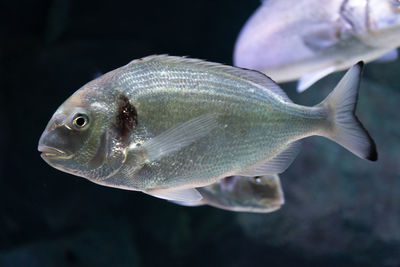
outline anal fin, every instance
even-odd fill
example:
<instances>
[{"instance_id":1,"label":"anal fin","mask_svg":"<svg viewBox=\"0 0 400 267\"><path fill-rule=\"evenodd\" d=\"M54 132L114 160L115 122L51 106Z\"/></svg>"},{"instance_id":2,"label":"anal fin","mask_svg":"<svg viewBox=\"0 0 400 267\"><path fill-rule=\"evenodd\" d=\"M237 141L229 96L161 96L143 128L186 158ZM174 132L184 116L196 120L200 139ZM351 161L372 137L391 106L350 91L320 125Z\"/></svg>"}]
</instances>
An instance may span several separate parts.
<instances>
[{"instance_id":1,"label":"anal fin","mask_svg":"<svg viewBox=\"0 0 400 267\"><path fill-rule=\"evenodd\" d=\"M301 141L296 141L291 144L283 151L272 159L254 168L246 170L235 175L248 176L260 176L270 174L278 174L284 172L290 165L294 160L298 154L301 148Z\"/></svg>"}]
</instances>

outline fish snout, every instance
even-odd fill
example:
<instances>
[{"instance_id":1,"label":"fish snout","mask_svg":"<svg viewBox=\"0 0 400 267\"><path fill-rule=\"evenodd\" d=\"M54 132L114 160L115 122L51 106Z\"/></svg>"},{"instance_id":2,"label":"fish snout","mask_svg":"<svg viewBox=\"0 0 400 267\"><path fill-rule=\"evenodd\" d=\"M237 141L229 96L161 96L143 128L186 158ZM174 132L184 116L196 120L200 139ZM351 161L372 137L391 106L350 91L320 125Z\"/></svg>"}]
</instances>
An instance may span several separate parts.
<instances>
[{"instance_id":1,"label":"fish snout","mask_svg":"<svg viewBox=\"0 0 400 267\"><path fill-rule=\"evenodd\" d=\"M59 137L56 130L58 128L56 128L51 127L54 129L46 129L43 133L39 141L38 150L43 158L66 158L72 155L71 154L65 147L64 143Z\"/></svg>"},{"instance_id":2,"label":"fish snout","mask_svg":"<svg viewBox=\"0 0 400 267\"><path fill-rule=\"evenodd\" d=\"M38 146L38 151L42 152L41 156L44 158L66 158L70 157L72 153L70 152L68 138L65 138L69 131L64 124L65 116L61 115L55 115L49 123L40 138Z\"/></svg>"},{"instance_id":3,"label":"fish snout","mask_svg":"<svg viewBox=\"0 0 400 267\"><path fill-rule=\"evenodd\" d=\"M63 157L67 154L65 152L56 148L47 146L45 145L40 145L39 144L38 149L41 153L41 156L47 158L59 157Z\"/></svg>"}]
</instances>

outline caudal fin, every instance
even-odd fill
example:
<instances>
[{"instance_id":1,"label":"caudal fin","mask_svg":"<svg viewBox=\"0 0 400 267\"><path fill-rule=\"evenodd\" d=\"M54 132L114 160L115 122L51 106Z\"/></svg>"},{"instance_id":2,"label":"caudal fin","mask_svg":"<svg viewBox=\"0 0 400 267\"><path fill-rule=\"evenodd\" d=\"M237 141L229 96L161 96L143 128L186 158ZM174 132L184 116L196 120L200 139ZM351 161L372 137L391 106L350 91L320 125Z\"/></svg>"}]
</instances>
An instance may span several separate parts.
<instances>
[{"instance_id":1,"label":"caudal fin","mask_svg":"<svg viewBox=\"0 0 400 267\"><path fill-rule=\"evenodd\" d=\"M361 158L376 161L378 157L375 143L367 131L356 116L355 114L361 75L364 63L363 62L359 62L350 69L343 77L335 88L325 100L318 105L318 106L326 108L328 111L328 117L331 121L330 126L324 134L326 137L338 143L353 153Z\"/></svg>"}]
</instances>

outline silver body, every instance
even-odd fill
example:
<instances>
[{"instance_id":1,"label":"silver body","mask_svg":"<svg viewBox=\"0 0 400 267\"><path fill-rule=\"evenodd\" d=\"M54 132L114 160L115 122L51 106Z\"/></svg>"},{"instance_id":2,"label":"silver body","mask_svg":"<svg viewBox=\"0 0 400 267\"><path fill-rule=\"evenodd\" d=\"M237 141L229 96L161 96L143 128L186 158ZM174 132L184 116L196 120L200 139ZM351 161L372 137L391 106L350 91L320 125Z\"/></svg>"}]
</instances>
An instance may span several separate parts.
<instances>
[{"instance_id":1,"label":"silver body","mask_svg":"<svg viewBox=\"0 0 400 267\"><path fill-rule=\"evenodd\" d=\"M262 71L277 82L283 82L295 80L322 70L326 74L332 72L346 69L361 60L369 62L382 56L400 45L400 2L393 0L332 0L328 1L312 0L266 0L245 24L236 42L234 54L234 62L236 66Z\"/></svg>"},{"instance_id":2,"label":"silver body","mask_svg":"<svg viewBox=\"0 0 400 267\"><path fill-rule=\"evenodd\" d=\"M130 155L118 173L107 179L106 183L119 184L141 190L164 188L199 187L213 183L224 177L235 175L272 158L298 139L317 133L322 126L325 118L320 109L301 106L291 103L274 93L244 78L227 73L224 67L191 59L154 58L141 61L135 61L117 71L111 81L114 88L120 88L123 93L128 95L130 100L136 107L139 115L139 124L131 138L132 143L143 142L161 134L171 128L201 115L217 114L217 125L210 133L178 151L153 162L146 163L139 169L131 169L137 162L129 163ZM133 162L138 158L131 150Z\"/></svg>"},{"instance_id":3,"label":"silver body","mask_svg":"<svg viewBox=\"0 0 400 267\"><path fill-rule=\"evenodd\" d=\"M141 191L167 200L197 202L203 197L194 188L210 185L225 177L237 175L252 176L281 173L287 168L297 155L299 139L313 135L325 136L337 142L362 158L376 160L377 156L374 143L355 116L354 111L362 64L355 65L344 77L332 93L317 106L309 107L294 104L272 80L260 73L195 59L164 56L151 56L131 62L92 81L81 88L60 106L48 124L39 142L39 149L44 160L57 169L86 178L98 184L125 189Z\"/></svg>"}]
</instances>

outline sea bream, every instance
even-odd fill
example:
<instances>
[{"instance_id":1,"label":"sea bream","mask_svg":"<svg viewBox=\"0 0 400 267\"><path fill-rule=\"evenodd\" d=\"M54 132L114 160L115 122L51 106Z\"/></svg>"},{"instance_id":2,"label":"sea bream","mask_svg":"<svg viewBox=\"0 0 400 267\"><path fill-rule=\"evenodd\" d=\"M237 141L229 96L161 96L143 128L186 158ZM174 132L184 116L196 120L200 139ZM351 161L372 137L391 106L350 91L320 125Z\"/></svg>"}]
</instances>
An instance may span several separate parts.
<instances>
[{"instance_id":1,"label":"sea bream","mask_svg":"<svg viewBox=\"0 0 400 267\"><path fill-rule=\"evenodd\" d=\"M235 45L234 54L234 65L245 68L255 69L263 72L277 82L285 82L300 79L298 85L298 91L303 91L323 77L334 72L347 69L360 60L367 62L377 59L381 62L395 60L397 56L397 49L400 45L400 0L332 0L328 1L312 0L265 0L247 22L241 31Z\"/></svg>"},{"instance_id":2,"label":"sea bream","mask_svg":"<svg viewBox=\"0 0 400 267\"><path fill-rule=\"evenodd\" d=\"M278 210L284 203L284 197L279 177L277 174L251 177L239 176L234 176L226 177L213 184L205 187L197 188L198 192L202 195L203 198L197 202L174 202L177 204L188 206L194 206L209 205L218 208L233 211L241 212L264 213L272 212Z\"/></svg>"},{"instance_id":3,"label":"sea bream","mask_svg":"<svg viewBox=\"0 0 400 267\"><path fill-rule=\"evenodd\" d=\"M289 166L299 151L298 140L313 135L321 135L333 140L360 157L369 160L377 160L375 144L354 114L362 64L355 65L343 78L327 99L312 108L294 104L274 82L262 73L190 58L167 56L151 56L135 60L88 83L78 90L59 107L49 122L40 139L38 148L44 160L52 166L62 171L86 178L101 185L139 191L168 200L196 202L202 198L195 188L210 185L225 177L237 175L252 176L281 173Z\"/></svg>"}]
</instances>

